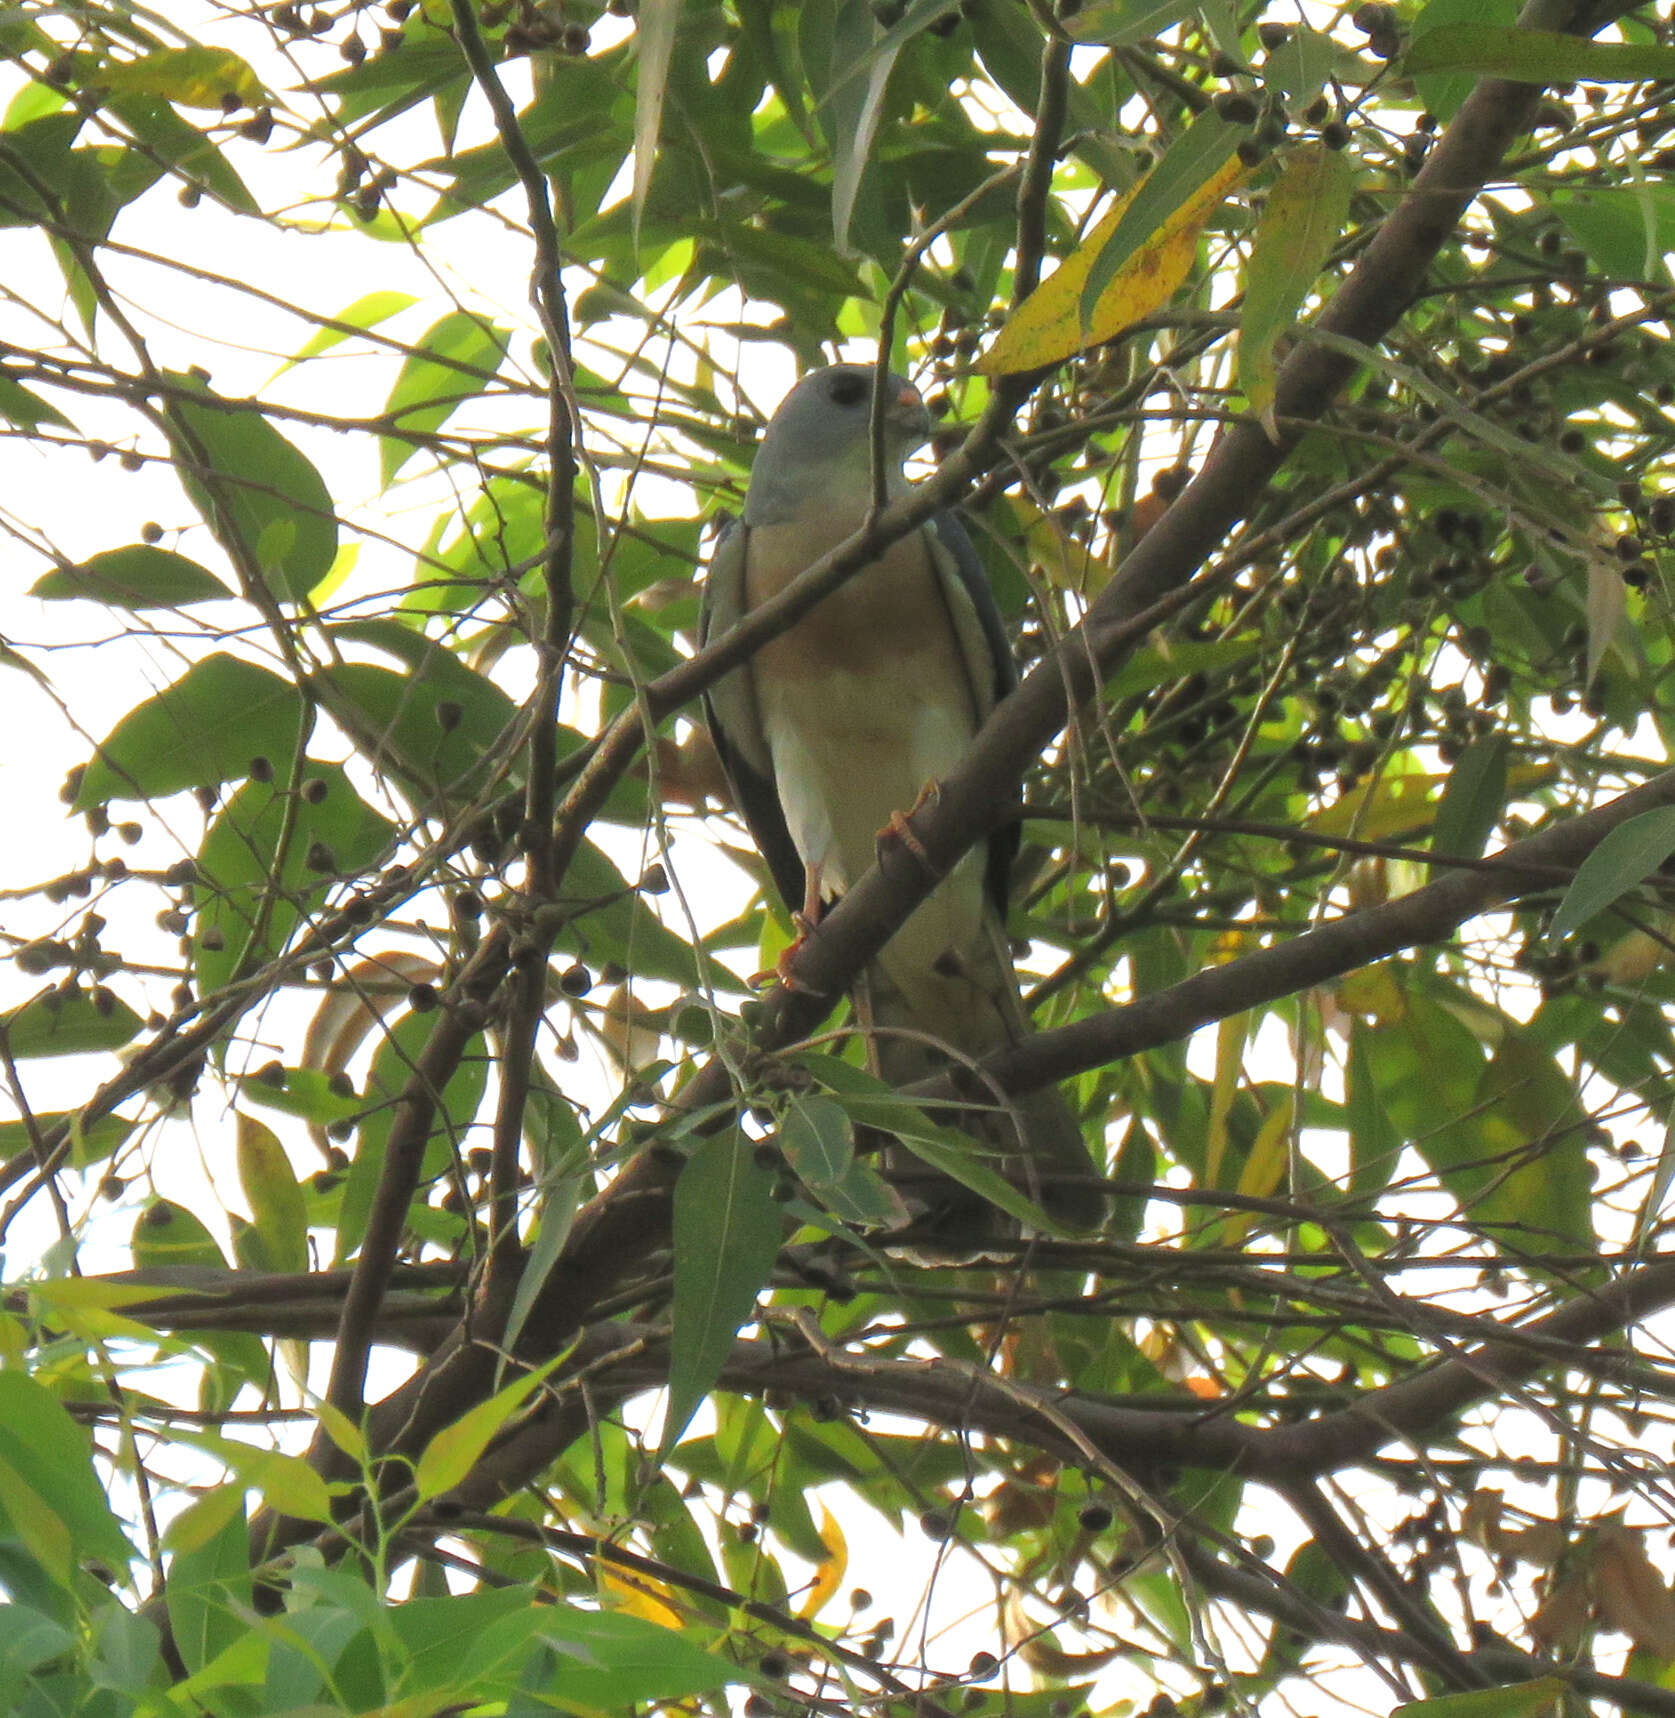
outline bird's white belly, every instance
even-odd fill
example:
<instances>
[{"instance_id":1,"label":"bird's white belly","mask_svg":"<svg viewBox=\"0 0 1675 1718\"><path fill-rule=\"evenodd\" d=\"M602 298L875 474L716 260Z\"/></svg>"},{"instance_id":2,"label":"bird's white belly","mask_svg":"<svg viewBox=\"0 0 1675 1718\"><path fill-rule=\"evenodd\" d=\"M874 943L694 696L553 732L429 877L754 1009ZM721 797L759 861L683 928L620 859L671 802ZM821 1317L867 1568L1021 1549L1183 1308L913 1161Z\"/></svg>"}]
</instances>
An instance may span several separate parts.
<instances>
[{"instance_id":1,"label":"bird's white belly","mask_svg":"<svg viewBox=\"0 0 1675 1718\"><path fill-rule=\"evenodd\" d=\"M974 732L969 695L946 650L893 656L881 672L841 670L790 678L776 677L760 688L761 712L786 823L803 862L818 870L823 895L842 894L872 865L879 835L895 812L910 810L926 787L946 775L961 756ZM925 974L947 950L963 957L977 943L984 919L983 866L980 851L968 854L893 938L882 959L892 972Z\"/></svg>"}]
</instances>

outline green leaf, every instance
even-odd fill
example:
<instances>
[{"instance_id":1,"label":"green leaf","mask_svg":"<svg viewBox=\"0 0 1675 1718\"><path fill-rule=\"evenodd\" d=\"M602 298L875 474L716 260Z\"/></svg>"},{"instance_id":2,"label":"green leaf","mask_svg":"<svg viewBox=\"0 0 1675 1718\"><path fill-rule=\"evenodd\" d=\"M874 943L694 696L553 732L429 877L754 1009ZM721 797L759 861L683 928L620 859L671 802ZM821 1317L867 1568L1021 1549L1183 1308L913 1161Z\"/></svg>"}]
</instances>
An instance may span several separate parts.
<instances>
[{"instance_id":1,"label":"green leaf","mask_svg":"<svg viewBox=\"0 0 1675 1718\"><path fill-rule=\"evenodd\" d=\"M0 228L30 226L68 213L68 205L96 195L101 181L93 155L71 148L83 122L80 113L67 111L46 115L0 137Z\"/></svg>"},{"instance_id":2,"label":"green leaf","mask_svg":"<svg viewBox=\"0 0 1675 1718\"><path fill-rule=\"evenodd\" d=\"M1285 41L1265 56L1261 72L1265 86L1286 96L1295 107L1307 106L1320 93L1328 77L1340 69L1345 54L1328 36L1307 27L1293 25Z\"/></svg>"},{"instance_id":3,"label":"green leaf","mask_svg":"<svg viewBox=\"0 0 1675 1718\"><path fill-rule=\"evenodd\" d=\"M270 423L259 407L217 399L197 378L173 373L166 378L176 391L167 401L167 432L182 485L207 525L236 563L250 567L280 602L298 603L331 572L338 550L338 522L329 491L312 463Z\"/></svg>"},{"instance_id":4,"label":"green leaf","mask_svg":"<svg viewBox=\"0 0 1675 1718\"><path fill-rule=\"evenodd\" d=\"M308 1269L307 1224L303 1194L283 1145L270 1128L243 1113L236 1114L236 1163L240 1184L249 1203L256 1228L275 1270L301 1272Z\"/></svg>"},{"instance_id":5,"label":"green leaf","mask_svg":"<svg viewBox=\"0 0 1675 1718\"><path fill-rule=\"evenodd\" d=\"M54 407L9 376L0 371L0 417L22 428L32 430L46 424L74 430L72 422Z\"/></svg>"},{"instance_id":6,"label":"green leaf","mask_svg":"<svg viewBox=\"0 0 1675 1718\"><path fill-rule=\"evenodd\" d=\"M180 680L125 715L100 746L84 774L71 809L79 813L116 799L157 799L176 792L245 777L254 757L264 757L283 770L295 753L305 712L302 698L294 686L261 667L218 652L191 666Z\"/></svg>"},{"instance_id":7,"label":"green leaf","mask_svg":"<svg viewBox=\"0 0 1675 1718\"><path fill-rule=\"evenodd\" d=\"M780 1144L791 1166L803 1182L816 1186L841 1180L855 1159L852 1123L843 1107L829 1098L792 1095L780 1123Z\"/></svg>"},{"instance_id":8,"label":"green leaf","mask_svg":"<svg viewBox=\"0 0 1675 1718\"><path fill-rule=\"evenodd\" d=\"M1575 240L1601 272L1616 279L1667 285L1670 277L1664 255L1675 247L1675 209L1667 183L1647 178L1628 188L1600 187L1552 196L1551 207Z\"/></svg>"},{"instance_id":9,"label":"green leaf","mask_svg":"<svg viewBox=\"0 0 1675 1718\"><path fill-rule=\"evenodd\" d=\"M356 1117L366 1108L364 1099L355 1094L345 1095L333 1089L331 1077L316 1069L288 1067L283 1070L282 1085L271 1086L261 1079L247 1078L239 1087L242 1101L300 1118L322 1128Z\"/></svg>"},{"instance_id":10,"label":"green leaf","mask_svg":"<svg viewBox=\"0 0 1675 1718\"><path fill-rule=\"evenodd\" d=\"M200 993L212 995L239 972L252 970L284 949L297 925L320 907L334 882L357 875L391 849L395 827L360 798L341 766L310 761L303 770L303 793L291 794L288 781L247 782L217 811L197 856L191 955Z\"/></svg>"},{"instance_id":11,"label":"green leaf","mask_svg":"<svg viewBox=\"0 0 1675 1718\"><path fill-rule=\"evenodd\" d=\"M1644 44L1593 42L1569 34L1461 21L1418 32L1401 65L1410 77L1435 72L1492 76L1510 81L1542 84L1578 81L1603 83L1653 81L1675 78L1675 48Z\"/></svg>"},{"instance_id":12,"label":"green leaf","mask_svg":"<svg viewBox=\"0 0 1675 1718\"><path fill-rule=\"evenodd\" d=\"M406 626L385 621L333 629L336 639L364 641L401 658L410 672L400 674L370 662L342 662L320 671L310 682L330 713L347 730L377 767L391 774L418 809L437 810L478 797L498 778L504 779L509 765L508 746L518 718L518 706L491 681L469 668L443 646Z\"/></svg>"},{"instance_id":13,"label":"green leaf","mask_svg":"<svg viewBox=\"0 0 1675 1718\"><path fill-rule=\"evenodd\" d=\"M637 10L635 39L638 61L635 89L633 211L636 242L655 163L669 69L683 0L642 0Z\"/></svg>"},{"instance_id":14,"label":"green leaf","mask_svg":"<svg viewBox=\"0 0 1675 1718\"><path fill-rule=\"evenodd\" d=\"M1065 27L1074 40L1081 42L1098 42L1113 46L1128 46L1168 28L1194 9L1190 0L1104 0L1078 9L1065 20Z\"/></svg>"},{"instance_id":15,"label":"green leaf","mask_svg":"<svg viewBox=\"0 0 1675 1718\"><path fill-rule=\"evenodd\" d=\"M1391 1710L1391 1718L1540 1718L1557 1708L1571 1686L1565 1678L1548 1676L1493 1688L1478 1689L1405 1703Z\"/></svg>"},{"instance_id":16,"label":"green leaf","mask_svg":"<svg viewBox=\"0 0 1675 1718\"><path fill-rule=\"evenodd\" d=\"M907 1221L906 1206L881 1175L855 1158L852 1120L843 1105L827 1097L793 1095L780 1121L779 1143L791 1168L822 1204L842 1221L869 1227L883 1227Z\"/></svg>"},{"instance_id":17,"label":"green leaf","mask_svg":"<svg viewBox=\"0 0 1675 1718\"><path fill-rule=\"evenodd\" d=\"M89 1558L101 1559L119 1580L124 1579L132 1551L94 1473L91 1440L47 1389L30 1377L16 1370L0 1371L0 1510L38 1558L63 1584L69 1584L77 1561Z\"/></svg>"},{"instance_id":18,"label":"green leaf","mask_svg":"<svg viewBox=\"0 0 1675 1718\"><path fill-rule=\"evenodd\" d=\"M880 32L870 5L863 0L839 0L833 26L830 77L817 114L831 144L833 157L832 218L835 250L842 256L850 255L849 231L860 186L872 150L888 82L911 23L917 28L947 9L946 0L915 0L893 27Z\"/></svg>"},{"instance_id":19,"label":"green leaf","mask_svg":"<svg viewBox=\"0 0 1675 1718\"><path fill-rule=\"evenodd\" d=\"M352 330L364 330L375 326L420 302L414 295L394 290L383 290L365 294L337 313L331 320L346 327L321 327L275 374L331 349L352 336Z\"/></svg>"},{"instance_id":20,"label":"green leaf","mask_svg":"<svg viewBox=\"0 0 1675 1718\"><path fill-rule=\"evenodd\" d=\"M101 67L99 82L116 94L150 96L196 108L221 109L230 95L250 107L264 106L271 98L252 68L239 55L200 42L181 47L160 49L130 61L108 61Z\"/></svg>"},{"instance_id":21,"label":"green leaf","mask_svg":"<svg viewBox=\"0 0 1675 1718\"><path fill-rule=\"evenodd\" d=\"M181 1549L171 1559L165 1597L173 1641L188 1670L196 1673L250 1633L252 1590L249 1535L243 1507L232 1513L207 1542Z\"/></svg>"},{"instance_id":22,"label":"green leaf","mask_svg":"<svg viewBox=\"0 0 1675 1718\"><path fill-rule=\"evenodd\" d=\"M1272 440L1280 439L1274 411L1278 340L1291 329L1349 214L1354 172L1345 153L1310 143L1289 152L1279 179L1270 191L1257 230L1246 275L1238 352L1239 383Z\"/></svg>"},{"instance_id":23,"label":"green leaf","mask_svg":"<svg viewBox=\"0 0 1675 1718\"><path fill-rule=\"evenodd\" d=\"M1432 852L1443 858L1475 859L1481 856L1505 808L1508 783L1508 743L1505 735L1498 732L1472 743L1455 763L1437 809L1430 846Z\"/></svg>"},{"instance_id":24,"label":"green leaf","mask_svg":"<svg viewBox=\"0 0 1675 1718\"><path fill-rule=\"evenodd\" d=\"M151 545L137 544L102 552L77 565L57 568L39 578L29 594L41 599L89 599L132 610L181 607L195 602L231 598L232 592L204 568L182 555Z\"/></svg>"},{"instance_id":25,"label":"green leaf","mask_svg":"<svg viewBox=\"0 0 1675 1718\"><path fill-rule=\"evenodd\" d=\"M135 1266L140 1269L167 1268L182 1266L207 1266L226 1270L226 1261L218 1244L200 1219L186 1208L168 1200L158 1199L146 1206L136 1217L130 1244Z\"/></svg>"},{"instance_id":26,"label":"green leaf","mask_svg":"<svg viewBox=\"0 0 1675 1718\"><path fill-rule=\"evenodd\" d=\"M482 394L488 389L505 355L509 337L504 329L484 323L481 317L459 310L440 319L415 344L417 349L406 359L385 404L383 418L404 433L380 437L381 481L387 486L407 461L421 450L409 436L425 436L436 430L465 400Z\"/></svg>"},{"instance_id":27,"label":"green leaf","mask_svg":"<svg viewBox=\"0 0 1675 1718\"><path fill-rule=\"evenodd\" d=\"M540 1384L567 1356L562 1351L531 1371L522 1374L485 1401L479 1402L454 1422L438 1431L424 1448L416 1464L414 1483L421 1504L444 1494L466 1479L492 1441L508 1424Z\"/></svg>"},{"instance_id":28,"label":"green leaf","mask_svg":"<svg viewBox=\"0 0 1675 1718\"><path fill-rule=\"evenodd\" d=\"M251 215L260 213L259 205L212 137L183 119L166 101L152 97L128 95L112 99L111 108L133 132L148 158L179 175L184 182L201 186L231 210Z\"/></svg>"},{"instance_id":29,"label":"green leaf","mask_svg":"<svg viewBox=\"0 0 1675 1718\"><path fill-rule=\"evenodd\" d=\"M757 1164L750 1142L733 1130L706 1138L683 1168L675 1188L673 1220L674 1272L669 1398L661 1446L665 1455L676 1443L717 1378L739 1328L748 1320L776 1259L784 1231L784 1218L772 1198L772 1176Z\"/></svg>"},{"instance_id":30,"label":"green leaf","mask_svg":"<svg viewBox=\"0 0 1675 1718\"><path fill-rule=\"evenodd\" d=\"M1415 43L1454 28L1476 28L1486 25L1512 32L1517 20L1518 0L1429 0L1412 23ZM1451 67L1417 74L1418 92L1426 108L1443 120L1451 119L1474 85L1475 73ZM1566 38L1577 50L1583 45L1578 38Z\"/></svg>"},{"instance_id":31,"label":"green leaf","mask_svg":"<svg viewBox=\"0 0 1675 1718\"><path fill-rule=\"evenodd\" d=\"M610 1712L643 1703L665 1704L756 1679L706 1647L699 1639L623 1612L588 1612L576 1607L531 1607L536 1634L556 1655L546 1687L551 1687L563 1705L585 1712Z\"/></svg>"},{"instance_id":32,"label":"green leaf","mask_svg":"<svg viewBox=\"0 0 1675 1718\"><path fill-rule=\"evenodd\" d=\"M344 1264L359 1247L381 1174L399 1097L408 1084L434 1026L433 1016L406 1013L397 1021L375 1053L368 1076L364 1106L365 1115L340 1208L334 1263ZM439 1097L423 1152L420 1171L420 1201L429 1184L453 1165L457 1153L480 1108L486 1088L489 1059L486 1041L480 1033L467 1044L455 1071Z\"/></svg>"},{"instance_id":33,"label":"green leaf","mask_svg":"<svg viewBox=\"0 0 1675 1718\"><path fill-rule=\"evenodd\" d=\"M56 989L0 1015L0 1044L19 1059L117 1050L128 1044L143 1030L144 1022L131 1007L101 988L96 994L78 990L68 994Z\"/></svg>"},{"instance_id":34,"label":"green leaf","mask_svg":"<svg viewBox=\"0 0 1675 1718\"><path fill-rule=\"evenodd\" d=\"M84 1168L109 1158L130 1135L138 1124L114 1113L83 1126L71 1126L71 1163L78 1168ZM0 1122L0 1162L8 1161L22 1151L32 1149L35 1137L52 1131L66 1123L75 1123L79 1112L37 1112L34 1117L34 1129L21 1120Z\"/></svg>"},{"instance_id":35,"label":"green leaf","mask_svg":"<svg viewBox=\"0 0 1675 1718\"><path fill-rule=\"evenodd\" d=\"M1555 941L1564 938L1642 883L1675 853L1675 807L1666 807L1631 818L1607 833L1579 867L1551 921L1550 935Z\"/></svg>"}]
</instances>

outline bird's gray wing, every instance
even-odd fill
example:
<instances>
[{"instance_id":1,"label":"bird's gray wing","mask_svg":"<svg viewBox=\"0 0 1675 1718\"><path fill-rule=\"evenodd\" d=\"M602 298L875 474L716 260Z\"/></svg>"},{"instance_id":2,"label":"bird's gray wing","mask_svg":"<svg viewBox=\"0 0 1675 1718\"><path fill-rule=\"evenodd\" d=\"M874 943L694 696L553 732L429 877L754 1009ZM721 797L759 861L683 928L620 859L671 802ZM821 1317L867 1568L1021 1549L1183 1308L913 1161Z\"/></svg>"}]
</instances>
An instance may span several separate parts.
<instances>
[{"instance_id":1,"label":"bird's gray wing","mask_svg":"<svg viewBox=\"0 0 1675 1718\"><path fill-rule=\"evenodd\" d=\"M703 697L707 724L738 808L789 910L798 912L805 902L805 869L789 832L777 789L769 746L762 725L749 663L745 663L712 685ZM718 539L705 579L700 612L700 647L725 635L745 613L745 579L750 532L740 521L729 519Z\"/></svg>"},{"instance_id":2,"label":"bird's gray wing","mask_svg":"<svg viewBox=\"0 0 1675 1718\"><path fill-rule=\"evenodd\" d=\"M1019 683L1016 664L989 578L960 518L952 512L935 515L929 523L930 539L957 639L974 692L980 721ZM1020 825L1012 821L989 838L985 877L990 898L1004 921L1008 904L1010 869L1021 839Z\"/></svg>"}]
</instances>

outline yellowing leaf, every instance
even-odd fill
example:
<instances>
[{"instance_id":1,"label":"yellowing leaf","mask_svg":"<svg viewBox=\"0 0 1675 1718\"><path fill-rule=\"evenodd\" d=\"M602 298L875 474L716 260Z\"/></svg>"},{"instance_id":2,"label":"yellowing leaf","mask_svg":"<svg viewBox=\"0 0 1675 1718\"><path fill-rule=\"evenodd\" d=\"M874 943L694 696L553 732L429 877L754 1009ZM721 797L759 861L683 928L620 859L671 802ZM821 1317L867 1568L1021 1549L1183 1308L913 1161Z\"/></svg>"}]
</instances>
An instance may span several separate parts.
<instances>
[{"instance_id":1,"label":"yellowing leaf","mask_svg":"<svg viewBox=\"0 0 1675 1718\"><path fill-rule=\"evenodd\" d=\"M251 67L238 55L202 43L183 47L158 50L132 61L102 68L99 80L117 93L151 96L190 107L220 109L225 96L232 95L250 107L260 107L268 101L267 92Z\"/></svg>"},{"instance_id":2,"label":"yellowing leaf","mask_svg":"<svg viewBox=\"0 0 1675 1718\"><path fill-rule=\"evenodd\" d=\"M603 1587L616 1598L616 1609L642 1618L664 1628L680 1631L684 1626L684 1620L672 1602L673 1595L665 1585L646 1575L607 1566L601 1572Z\"/></svg>"},{"instance_id":3,"label":"yellowing leaf","mask_svg":"<svg viewBox=\"0 0 1675 1718\"><path fill-rule=\"evenodd\" d=\"M1268 1198L1280 1185L1287 1166L1294 1109L1293 1093L1288 1092L1264 1120L1251 1147L1240 1175L1237 1188L1239 1194L1255 1198ZM1237 1246L1253 1222L1254 1212L1233 1212L1226 1220L1224 1245Z\"/></svg>"},{"instance_id":4,"label":"yellowing leaf","mask_svg":"<svg viewBox=\"0 0 1675 1718\"><path fill-rule=\"evenodd\" d=\"M163 1534L164 1548L176 1554L198 1550L214 1539L244 1507L244 1490L238 1485L218 1485L206 1491L169 1523Z\"/></svg>"},{"instance_id":5,"label":"yellowing leaf","mask_svg":"<svg viewBox=\"0 0 1675 1718\"><path fill-rule=\"evenodd\" d=\"M1337 987L1338 1002L1346 1012L1370 1020L1379 1026L1399 1021L1407 1012L1406 998L1388 962L1357 969L1345 975Z\"/></svg>"},{"instance_id":6,"label":"yellowing leaf","mask_svg":"<svg viewBox=\"0 0 1675 1718\"><path fill-rule=\"evenodd\" d=\"M1268 195L1246 273L1238 359L1239 383L1271 439L1279 439L1274 413L1278 340L1293 323L1314 281L1326 261L1348 214L1354 171L1343 153L1321 145L1305 145L1292 151L1279 178Z\"/></svg>"},{"instance_id":7,"label":"yellowing leaf","mask_svg":"<svg viewBox=\"0 0 1675 1718\"><path fill-rule=\"evenodd\" d=\"M275 1269L301 1272L307 1269L306 1211L302 1192L283 1145L273 1131L254 1118L239 1112L236 1116L236 1159L238 1176L269 1259Z\"/></svg>"},{"instance_id":8,"label":"yellowing leaf","mask_svg":"<svg viewBox=\"0 0 1675 1718\"><path fill-rule=\"evenodd\" d=\"M1089 314L1084 315L1083 292L1101 251L1117 231L1129 206L1144 188L1146 180L1118 201L1084 242L1013 314L977 367L983 374L1000 375L1054 364L1082 350L1110 340L1169 300L1187 279L1204 225L1247 171L1237 157L1232 157L1168 216L1115 273Z\"/></svg>"},{"instance_id":9,"label":"yellowing leaf","mask_svg":"<svg viewBox=\"0 0 1675 1718\"><path fill-rule=\"evenodd\" d=\"M842 1585L848 1566L847 1543L839 1524L822 1505L820 1513L819 1537L828 1554L819 1565L807 1596L796 1614L801 1619L810 1619L820 1612Z\"/></svg>"}]
</instances>

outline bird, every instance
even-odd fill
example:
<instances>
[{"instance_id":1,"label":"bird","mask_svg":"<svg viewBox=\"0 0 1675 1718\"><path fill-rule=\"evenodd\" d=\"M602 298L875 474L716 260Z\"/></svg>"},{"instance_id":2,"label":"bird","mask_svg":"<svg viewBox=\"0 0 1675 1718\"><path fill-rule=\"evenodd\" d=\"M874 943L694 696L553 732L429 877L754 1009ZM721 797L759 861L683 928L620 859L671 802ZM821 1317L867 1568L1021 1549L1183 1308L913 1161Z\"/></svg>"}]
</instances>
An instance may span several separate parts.
<instances>
[{"instance_id":1,"label":"bird","mask_svg":"<svg viewBox=\"0 0 1675 1718\"><path fill-rule=\"evenodd\" d=\"M704 712L736 804L801 934L873 864L880 839L905 835L905 818L954 766L996 703L1016 685L1017 667L986 573L958 517L943 511L893 545L707 692ZM960 859L881 949L854 986L853 1003L875 1073L898 1088L1016 1041L1030 1033L1004 922L1018 827L1014 821ZM718 539L706 574L699 643L713 641L863 525L873 508L872 366L844 362L810 372L792 388L771 418L757 450L742 509ZM1102 1214L1093 1159L1063 1092L1050 1086L982 1112L976 1130L998 1167L1062 1226L1093 1228ZM904 460L931 435L931 416L917 388L893 372L882 381L883 479L890 500L908 491ZM994 1213L966 1190L946 1187L920 1211L937 1223L994 1222Z\"/></svg>"}]
</instances>

